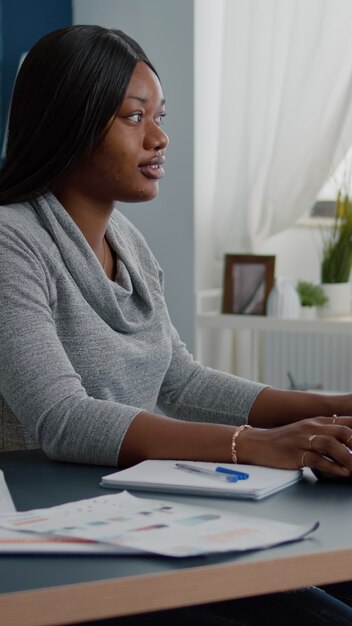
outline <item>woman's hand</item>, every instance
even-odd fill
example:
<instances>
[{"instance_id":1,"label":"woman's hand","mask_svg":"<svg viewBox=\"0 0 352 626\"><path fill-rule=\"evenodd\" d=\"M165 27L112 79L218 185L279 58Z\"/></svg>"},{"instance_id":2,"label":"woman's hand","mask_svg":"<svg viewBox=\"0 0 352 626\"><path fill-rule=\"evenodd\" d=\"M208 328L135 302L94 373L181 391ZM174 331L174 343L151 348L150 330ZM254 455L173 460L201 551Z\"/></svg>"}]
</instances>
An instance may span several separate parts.
<instances>
[{"instance_id":1,"label":"woman's hand","mask_svg":"<svg viewBox=\"0 0 352 626\"><path fill-rule=\"evenodd\" d=\"M319 417L306 419L287 425L269 429L253 428L241 432L237 439L236 445L238 462L288 469L297 469L303 467L308 467L339 476L345 477L352 474L352 417Z\"/></svg>"}]
</instances>

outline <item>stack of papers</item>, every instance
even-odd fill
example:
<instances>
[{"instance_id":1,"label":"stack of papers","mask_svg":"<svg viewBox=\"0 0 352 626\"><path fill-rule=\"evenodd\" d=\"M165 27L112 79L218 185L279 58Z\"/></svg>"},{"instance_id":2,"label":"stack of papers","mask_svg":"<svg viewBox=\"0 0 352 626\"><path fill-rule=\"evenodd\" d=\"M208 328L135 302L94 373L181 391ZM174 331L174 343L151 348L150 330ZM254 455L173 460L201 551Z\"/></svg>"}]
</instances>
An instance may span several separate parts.
<instances>
[{"instance_id":1,"label":"stack of papers","mask_svg":"<svg viewBox=\"0 0 352 626\"><path fill-rule=\"evenodd\" d=\"M200 507L181 503L135 497L127 492L123 492L69 503L54 507L0 515L0 552L57 552L115 554L154 554L175 557L185 557L215 553L259 549L302 539L318 527L318 523L299 525L278 522L258 517L240 515L215 508Z\"/></svg>"}]
</instances>

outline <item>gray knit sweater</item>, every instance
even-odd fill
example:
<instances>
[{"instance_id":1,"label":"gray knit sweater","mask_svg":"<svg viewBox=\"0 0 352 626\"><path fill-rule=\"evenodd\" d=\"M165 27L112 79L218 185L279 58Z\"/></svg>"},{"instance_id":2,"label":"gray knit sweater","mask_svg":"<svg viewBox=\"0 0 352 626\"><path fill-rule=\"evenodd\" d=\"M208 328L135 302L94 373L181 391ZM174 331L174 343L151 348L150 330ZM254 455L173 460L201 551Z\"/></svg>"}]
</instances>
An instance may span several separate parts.
<instances>
[{"instance_id":1,"label":"gray knit sweater","mask_svg":"<svg viewBox=\"0 0 352 626\"><path fill-rule=\"evenodd\" d=\"M50 194L29 203L17 203L0 209L0 397L3 415L1 428L18 428L27 444L32 441L54 459L97 464L116 465L122 440L132 420L141 410L154 411L157 407L167 415L186 420L237 424L246 422L251 405L263 386L203 367L192 358L170 322L163 294L161 270L142 236L128 220L115 210L108 226L107 239L118 256L118 283L109 280L79 229L54 196Z\"/></svg>"}]
</instances>

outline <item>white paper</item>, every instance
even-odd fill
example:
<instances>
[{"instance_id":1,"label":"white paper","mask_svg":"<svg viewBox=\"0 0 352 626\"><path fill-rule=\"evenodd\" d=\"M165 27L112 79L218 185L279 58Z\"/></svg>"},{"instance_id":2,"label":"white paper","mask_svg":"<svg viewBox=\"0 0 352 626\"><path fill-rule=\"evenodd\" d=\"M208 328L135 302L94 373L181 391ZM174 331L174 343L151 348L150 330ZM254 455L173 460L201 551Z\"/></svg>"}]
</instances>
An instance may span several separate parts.
<instances>
[{"instance_id":1,"label":"white paper","mask_svg":"<svg viewBox=\"0 0 352 626\"><path fill-rule=\"evenodd\" d=\"M154 500L136 497L126 492L79 501L45 509L41 509L0 517L0 526L4 529L21 533L43 534L48 537L78 538L97 542L118 548L132 548L139 551L175 557L184 557L212 553L258 549L300 539L317 528L318 523L302 526L277 522L251 516L244 516L216 509L171 502L164 500ZM1 529L0 531L0 551L1 549Z\"/></svg>"},{"instance_id":2,"label":"white paper","mask_svg":"<svg viewBox=\"0 0 352 626\"><path fill-rule=\"evenodd\" d=\"M70 554L127 555L140 554L140 552L129 548L100 543L95 543L73 538L65 538L49 536L28 532L9 530L0 527L0 554L7 553L40 554L44 553L49 554Z\"/></svg>"},{"instance_id":3,"label":"white paper","mask_svg":"<svg viewBox=\"0 0 352 626\"><path fill-rule=\"evenodd\" d=\"M0 514L13 512L16 511L13 501L5 480L4 474L2 470L0 470Z\"/></svg>"}]
</instances>

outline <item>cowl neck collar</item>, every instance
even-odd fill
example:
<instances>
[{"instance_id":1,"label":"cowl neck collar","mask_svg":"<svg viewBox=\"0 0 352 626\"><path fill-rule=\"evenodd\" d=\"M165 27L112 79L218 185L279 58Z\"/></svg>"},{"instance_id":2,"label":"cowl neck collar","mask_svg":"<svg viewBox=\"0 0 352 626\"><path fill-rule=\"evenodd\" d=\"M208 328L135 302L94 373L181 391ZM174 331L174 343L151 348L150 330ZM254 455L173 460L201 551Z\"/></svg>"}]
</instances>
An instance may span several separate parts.
<instances>
[{"instance_id":1,"label":"cowl neck collar","mask_svg":"<svg viewBox=\"0 0 352 626\"><path fill-rule=\"evenodd\" d=\"M53 194L49 193L31 200L30 204L45 228L51 235L56 244L66 268L85 299L101 318L111 327L117 331L128 333L136 332L152 322L154 315L154 303L141 266L138 259L138 251L134 250L123 231L123 221L119 219L118 211L114 211L107 227L106 236L108 242L117 255L119 283L110 280L106 275L100 263L79 228L65 209Z\"/></svg>"}]
</instances>

